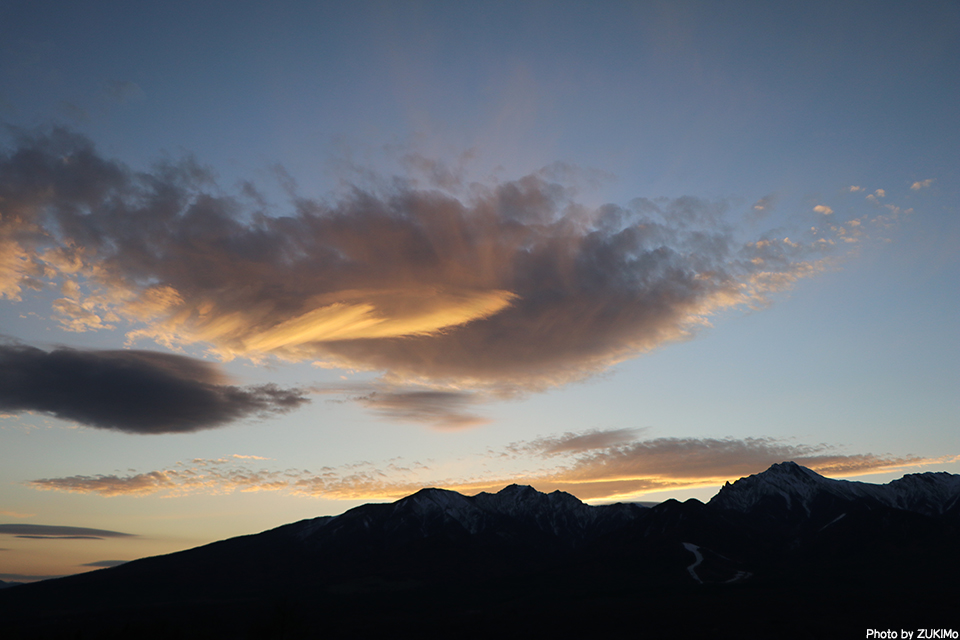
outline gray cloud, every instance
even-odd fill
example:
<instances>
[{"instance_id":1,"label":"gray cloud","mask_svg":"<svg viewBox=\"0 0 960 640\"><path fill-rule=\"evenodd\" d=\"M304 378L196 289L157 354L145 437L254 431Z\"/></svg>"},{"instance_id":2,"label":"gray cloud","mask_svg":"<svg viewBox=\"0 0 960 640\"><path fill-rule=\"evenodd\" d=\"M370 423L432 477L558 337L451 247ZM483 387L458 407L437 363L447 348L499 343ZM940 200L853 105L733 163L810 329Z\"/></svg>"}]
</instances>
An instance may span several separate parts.
<instances>
[{"instance_id":1,"label":"gray cloud","mask_svg":"<svg viewBox=\"0 0 960 640\"><path fill-rule=\"evenodd\" d=\"M79 566L88 567L97 567L106 568L118 566L130 562L123 560L104 560L83 564Z\"/></svg>"},{"instance_id":2,"label":"gray cloud","mask_svg":"<svg viewBox=\"0 0 960 640\"><path fill-rule=\"evenodd\" d=\"M636 440L640 430L636 429L618 429L614 430L592 430L581 433L567 433L557 436L537 439L531 442L514 444L510 448L514 450L545 455L582 453L599 449L606 449L631 442Z\"/></svg>"},{"instance_id":3,"label":"gray cloud","mask_svg":"<svg viewBox=\"0 0 960 640\"><path fill-rule=\"evenodd\" d=\"M22 538L49 539L93 539L135 537L135 535L121 532L80 527L48 525L24 524L0 524L0 534L12 535Z\"/></svg>"},{"instance_id":4,"label":"gray cloud","mask_svg":"<svg viewBox=\"0 0 960 640\"><path fill-rule=\"evenodd\" d=\"M64 327L78 332L132 324L129 339L151 339L167 346L202 342L223 357L273 355L292 360L315 360L327 366L385 371L392 384L491 390L501 395L541 389L586 377L666 342L690 338L711 314L724 308L763 305L768 295L822 269L820 243L770 238L744 243L723 221L730 206L691 197L633 200L626 206L584 207L572 199L576 190L547 179L555 170L491 186L471 185L467 196L457 197L396 181L376 189L358 188L331 203L299 197L292 181L288 186L293 201L286 215L267 216L249 207L252 185L236 198L222 195L207 172L190 159L138 173L99 155L90 140L58 128L44 134L17 134L13 148L0 155L0 196L8 213L1 222L0 294L11 298L56 279L65 293L53 306ZM427 419L464 400L451 396L411 396L399 394L369 402L372 409L402 417L432 403L437 408L419 412ZM436 183L459 182L459 175L437 167Z\"/></svg>"},{"instance_id":5,"label":"gray cloud","mask_svg":"<svg viewBox=\"0 0 960 640\"><path fill-rule=\"evenodd\" d=\"M473 158L473 153L469 151L457 159L456 164L452 167L444 162L426 157L421 154L413 152L404 154L401 159L402 164L414 173L424 176L427 183L433 187L454 191L461 189L464 185L466 173L466 163Z\"/></svg>"},{"instance_id":6,"label":"gray cloud","mask_svg":"<svg viewBox=\"0 0 960 640\"><path fill-rule=\"evenodd\" d=\"M137 83L129 81L121 81L113 80L104 84L104 92L108 98L122 104L142 99L145 95L142 89Z\"/></svg>"},{"instance_id":7,"label":"gray cloud","mask_svg":"<svg viewBox=\"0 0 960 640\"><path fill-rule=\"evenodd\" d=\"M23 345L0 345L0 411L38 411L93 427L143 434L190 432L219 426L250 416L261 416L295 409L308 400L297 391L270 385L239 387L223 384L223 378L216 366L184 356L145 351L84 351L62 348L49 352Z\"/></svg>"},{"instance_id":8,"label":"gray cloud","mask_svg":"<svg viewBox=\"0 0 960 640\"><path fill-rule=\"evenodd\" d=\"M476 393L435 390L426 391L374 391L355 400L380 415L395 420L424 423L446 428L458 428L474 426L488 422L488 420L470 413L465 410L479 401Z\"/></svg>"},{"instance_id":9,"label":"gray cloud","mask_svg":"<svg viewBox=\"0 0 960 640\"><path fill-rule=\"evenodd\" d=\"M26 534L14 536L18 538L29 539L102 539L101 537L88 535L69 535L57 536L35 535L29 535Z\"/></svg>"}]
</instances>

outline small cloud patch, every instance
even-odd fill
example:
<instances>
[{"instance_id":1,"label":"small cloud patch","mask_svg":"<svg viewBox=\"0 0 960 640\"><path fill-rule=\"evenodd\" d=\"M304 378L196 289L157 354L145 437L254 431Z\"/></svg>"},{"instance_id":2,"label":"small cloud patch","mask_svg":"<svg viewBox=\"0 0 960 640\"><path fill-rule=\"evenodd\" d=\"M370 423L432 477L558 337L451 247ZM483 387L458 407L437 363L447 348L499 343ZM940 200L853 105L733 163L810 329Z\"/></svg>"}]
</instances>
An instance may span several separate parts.
<instances>
[{"instance_id":1,"label":"small cloud patch","mask_svg":"<svg viewBox=\"0 0 960 640\"><path fill-rule=\"evenodd\" d=\"M119 566L128 562L124 560L104 560L83 564L79 566L92 567L107 568L112 567Z\"/></svg>"},{"instance_id":2,"label":"small cloud patch","mask_svg":"<svg viewBox=\"0 0 960 640\"><path fill-rule=\"evenodd\" d=\"M133 534L81 527L31 524L0 524L0 534L7 535L12 535L19 538L44 539L93 539L116 538L137 537Z\"/></svg>"}]
</instances>

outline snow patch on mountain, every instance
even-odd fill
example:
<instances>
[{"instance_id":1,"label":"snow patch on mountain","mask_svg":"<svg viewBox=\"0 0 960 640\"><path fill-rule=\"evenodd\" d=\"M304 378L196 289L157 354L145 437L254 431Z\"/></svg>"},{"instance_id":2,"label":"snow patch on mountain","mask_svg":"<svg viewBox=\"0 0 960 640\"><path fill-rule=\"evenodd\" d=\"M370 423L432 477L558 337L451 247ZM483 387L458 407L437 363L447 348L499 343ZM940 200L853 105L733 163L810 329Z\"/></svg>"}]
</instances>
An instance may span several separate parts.
<instances>
[{"instance_id":1,"label":"snow patch on mountain","mask_svg":"<svg viewBox=\"0 0 960 640\"><path fill-rule=\"evenodd\" d=\"M700 546L690 543L684 542L683 545L687 550L694 554L695 561L687 567L687 571L695 581L701 584L704 582L697 573L696 569L703 561L703 557L700 551Z\"/></svg>"}]
</instances>

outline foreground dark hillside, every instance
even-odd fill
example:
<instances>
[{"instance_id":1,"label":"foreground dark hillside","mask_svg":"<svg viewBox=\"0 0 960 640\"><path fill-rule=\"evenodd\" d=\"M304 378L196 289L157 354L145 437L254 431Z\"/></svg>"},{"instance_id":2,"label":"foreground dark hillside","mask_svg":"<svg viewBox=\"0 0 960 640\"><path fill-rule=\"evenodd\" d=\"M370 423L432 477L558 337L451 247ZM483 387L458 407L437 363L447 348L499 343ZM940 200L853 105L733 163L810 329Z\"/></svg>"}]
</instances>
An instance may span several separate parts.
<instances>
[{"instance_id":1,"label":"foreground dark hillside","mask_svg":"<svg viewBox=\"0 0 960 640\"><path fill-rule=\"evenodd\" d=\"M632 505L591 507L560 491L547 495L519 486L472 497L430 488L392 504L361 506L340 516L319 518L166 556L144 559L114 568L0 591L4 638L263 638L408 636L413 637L694 637L863 638L867 629L960 628L955 582L960 574L960 476L921 473L884 486L829 480L789 462L727 486L710 503L669 501L650 509Z\"/></svg>"}]
</instances>

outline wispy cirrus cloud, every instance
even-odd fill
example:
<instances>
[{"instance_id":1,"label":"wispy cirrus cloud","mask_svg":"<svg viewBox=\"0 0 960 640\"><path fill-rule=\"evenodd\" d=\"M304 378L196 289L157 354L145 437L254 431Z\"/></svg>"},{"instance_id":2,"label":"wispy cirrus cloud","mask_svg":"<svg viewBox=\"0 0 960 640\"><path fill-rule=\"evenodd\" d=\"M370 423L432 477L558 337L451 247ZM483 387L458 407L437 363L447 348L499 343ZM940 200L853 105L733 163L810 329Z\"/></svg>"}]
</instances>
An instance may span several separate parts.
<instances>
[{"instance_id":1,"label":"wispy cirrus cloud","mask_svg":"<svg viewBox=\"0 0 960 640\"><path fill-rule=\"evenodd\" d=\"M227 384L217 365L180 355L138 350L97 351L60 348L49 352L23 345L0 343L0 412L38 411L93 427L140 434L181 433L216 427L241 419L290 411L309 401L300 391L269 385L238 387ZM157 481L144 478L143 482Z\"/></svg>"},{"instance_id":2,"label":"wispy cirrus cloud","mask_svg":"<svg viewBox=\"0 0 960 640\"><path fill-rule=\"evenodd\" d=\"M121 475L112 474L86 475L39 479L27 483L37 489L79 493L97 494L105 496L143 496L163 492L170 495L182 495L198 492L219 494L240 491L281 490L289 487L292 480L299 477L303 470L278 471L264 468L252 469L247 461L251 459L262 460L266 458L233 455L215 459L194 459L186 463L181 462L167 469Z\"/></svg>"},{"instance_id":3,"label":"wispy cirrus cloud","mask_svg":"<svg viewBox=\"0 0 960 640\"><path fill-rule=\"evenodd\" d=\"M348 196L329 202L300 197L291 182L291 202L285 215L266 215L256 198L223 196L208 171L190 159L139 172L100 155L89 140L60 128L37 134L20 133L0 158L0 195L8 212L0 223L0 294L12 299L55 282L62 293L52 307L65 328L78 331L128 327L128 340L151 339L168 346L202 343L222 358L274 356L355 370L380 370L391 387L360 401L381 415L455 425L478 420L465 408L467 397L436 390L485 391L496 395L539 390L586 377L665 343L691 337L715 312L735 307L761 307L775 293L827 268L834 243L807 231L789 238L768 234L747 242L725 221L730 204L687 196L671 199L636 198L626 205L583 206L554 170L491 185L463 185L462 172L445 173L418 157L409 160L434 174L433 184L463 190L459 194L397 180L378 187L355 186ZM766 196L756 206L769 207L774 196Z\"/></svg>"},{"instance_id":4,"label":"wispy cirrus cloud","mask_svg":"<svg viewBox=\"0 0 960 640\"><path fill-rule=\"evenodd\" d=\"M821 473L834 476L853 476L916 467L954 460L959 456L936 458L847 453L828 444L807 445L773 438L640 438L641 430L620 429L587 431L517 442L486 455L488 459L509 469L511 461L521 461L527 471L467 473L457 476L437 476L437 470L419 463L403 464L399 459L380 465L362 463L312 472L304 469L254 469L238 458L198 459L160 471L124 476L77 476L31 481L30 485L37 489L99 494L107 496L152 494L181 495L198 492L274 491L339 500L377 500L398 498L430 485L470 493L499 489L511 483L530 484L543 491L564 490L585 500L630 499L652 491L716 485L764 470L772 464L790 459Z\"/></svg>"}]
</instances>

